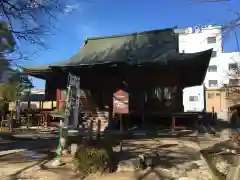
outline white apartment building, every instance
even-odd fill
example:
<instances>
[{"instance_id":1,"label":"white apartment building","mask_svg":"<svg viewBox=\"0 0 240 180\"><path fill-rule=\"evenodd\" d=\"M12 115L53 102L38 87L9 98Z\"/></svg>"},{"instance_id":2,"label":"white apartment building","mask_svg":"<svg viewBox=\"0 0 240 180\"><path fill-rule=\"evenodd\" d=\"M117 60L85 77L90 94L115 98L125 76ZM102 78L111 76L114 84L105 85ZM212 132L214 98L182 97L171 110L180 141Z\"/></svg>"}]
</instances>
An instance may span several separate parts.
<instances>
[{"instance_id":1,"label":"white apartment building","mask_svg":"<svg viewBox=\"0 0 240 180\"><path fill-rule=\"evenodd\" d=\"M220 26L214 26L208 25L210 26L201 26L203 27L196 26L196 27L177 30L176 31L179 35L179 52L192 53L202 51L213 48L212 58L210 62L209 66L203 85L199 86L185 88L183 91L183 99L184 111L206 111L206 89L218 89L225 84L229 84L229 70L233 69L237 67L240 60L240 56L238 52L224 53L222 42L222 34ZM227 111L223 109L222 111Z\"/></svg>"}]
</instances>

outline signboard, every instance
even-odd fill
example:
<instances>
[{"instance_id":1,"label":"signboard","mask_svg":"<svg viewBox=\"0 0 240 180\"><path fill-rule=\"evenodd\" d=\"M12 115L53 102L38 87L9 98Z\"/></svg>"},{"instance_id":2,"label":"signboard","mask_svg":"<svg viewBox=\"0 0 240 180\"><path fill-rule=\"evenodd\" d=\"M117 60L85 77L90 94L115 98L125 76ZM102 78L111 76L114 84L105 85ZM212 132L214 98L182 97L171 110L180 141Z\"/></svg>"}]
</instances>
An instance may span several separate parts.
<instances>
[{"instance_id":1,"label":"signboard","mask_svg":"<svg viewBox=\"0 0 240 180\"><path fill-rule=\"evenodd\" d=\"M78 124L79 109L80 97L80 77L69 74L68 79L68 83L66 97L66 101L65 116L64 123L68 125L74 125L76 128Z\"/></svg>"},{"instance_id":2,"label":"signboard","mask_svg":"<svg viewBox=\"0 0 240 180\"><path fill-rule=\"evenodd\" d=\"M129 94L126 92L122 90L118 90L120 91L115 92L113 96L113 113L118 114L128 114L129 112Z\"/></svg>"}]
</instances>

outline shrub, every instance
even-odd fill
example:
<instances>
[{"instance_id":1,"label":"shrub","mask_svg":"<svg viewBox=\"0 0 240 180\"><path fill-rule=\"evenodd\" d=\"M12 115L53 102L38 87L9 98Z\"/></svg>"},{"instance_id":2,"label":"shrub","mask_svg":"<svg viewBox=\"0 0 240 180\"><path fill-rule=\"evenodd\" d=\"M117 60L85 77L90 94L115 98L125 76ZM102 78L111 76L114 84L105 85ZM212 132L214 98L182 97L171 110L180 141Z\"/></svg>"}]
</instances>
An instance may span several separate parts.
<instances>
[{"instance_id":1,"label":"shrub","mask_svg":"<svg viewBox=\"0 0 240 180\"><path fill-rule=\"evenodd\" d=\"M82 147L80 147L75 156L74 160L75 166L78 171L87 175L91 173L101 172L101 173L105 172L109 172L113 171L115 164L114 156L112 146L107 143L104 141L98 140L100 141L92 140L91 141L85 142Z\"/></svg>"}]
</instances>

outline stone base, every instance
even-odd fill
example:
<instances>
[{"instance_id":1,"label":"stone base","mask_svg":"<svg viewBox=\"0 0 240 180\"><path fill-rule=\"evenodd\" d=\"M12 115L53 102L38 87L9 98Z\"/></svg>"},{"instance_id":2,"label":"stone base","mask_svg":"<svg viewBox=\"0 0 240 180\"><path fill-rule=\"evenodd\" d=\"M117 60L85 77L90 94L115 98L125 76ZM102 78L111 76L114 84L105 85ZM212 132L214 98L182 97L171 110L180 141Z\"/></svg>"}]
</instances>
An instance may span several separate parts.
<instances>
[{"instance_id":1,"label":"stone base","mask_svg":"<svg viewBox=\"0 0 240 180\"><path fill-rule=\"evenodd\" d=\"M223 141L227 141L231 139L232 131L231 129L225 129L221 132L220 136L220 140Z\"/></svg>"},{"instance_id":2,"label":"stone base","mask_svg":"<svg viewBox=\"0 0 240 180\"><path fill-rule=\"evenodd\" d=\"M79 146L78 144L71 144L70 147L70 152L72 156L74 156L78 150Z\"/></svg>"},{"instance_id":3,"label":"stone base","mask_svg":"<svg viewBox=\"0 0 240 180\"><path fill-rule=\"evenodd\" d=\"M59 158L57 158L53 159L53 160L48 162L45 164L44 165L45 168L57 168L63 165L63 164Z\"/></svg>"},{"instance_id":4,"label":"stone base","mask_svg":"<svg viewBox=\"0 0 240 180\"><path fill-rule=\"evenodd\" d=\"M138 170L142 169L142 163L140 158L133 158L131 159L120 161L117 167L117 172L134 172Z\"/></svg>"}]
</instances>

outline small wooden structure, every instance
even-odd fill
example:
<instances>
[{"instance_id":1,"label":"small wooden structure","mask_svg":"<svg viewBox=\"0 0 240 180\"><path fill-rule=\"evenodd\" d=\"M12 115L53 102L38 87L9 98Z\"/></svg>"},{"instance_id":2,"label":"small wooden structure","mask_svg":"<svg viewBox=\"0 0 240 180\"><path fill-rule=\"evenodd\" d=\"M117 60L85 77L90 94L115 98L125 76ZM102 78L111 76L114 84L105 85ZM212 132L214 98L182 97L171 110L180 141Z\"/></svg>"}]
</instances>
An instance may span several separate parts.
<instances>
[{"instance_id":1,"label":"small wooden structure","mask_svg":"<svg viewBox=\"0 0 240 180\"><path fill-rule=\"evenodd\" d=\"M103 121L108 124L111 128L115 121L113 119L113 94L117 91L121 89L129 93L129 113L124 119L129 122L134 121L135 117L141 115L140 121L145 118L145 124L149 123L153 116L159 118L158 122L166 122L160 117L163 115L169 117L170 126L174 121L171 113L183 112L182 93L183 88L202 84L206 73L211 56L212 50L189 54L183 53L179 53L178 44L178 34L174 33L174 29L168 29L149 31L115 36L92 38L88 39L78 53L68 60L51 65L46 65L35 67L25 67L24 72L29 75L46 80L46 98L50 100L55 100L57 90L66 90L68 72L81 77L81 88L84 92L83 99L87 100L81 110L83 119L86 115L88 120L94 116L102 116L104 113L107 117Z\"/></svg>"}]
</instances>

